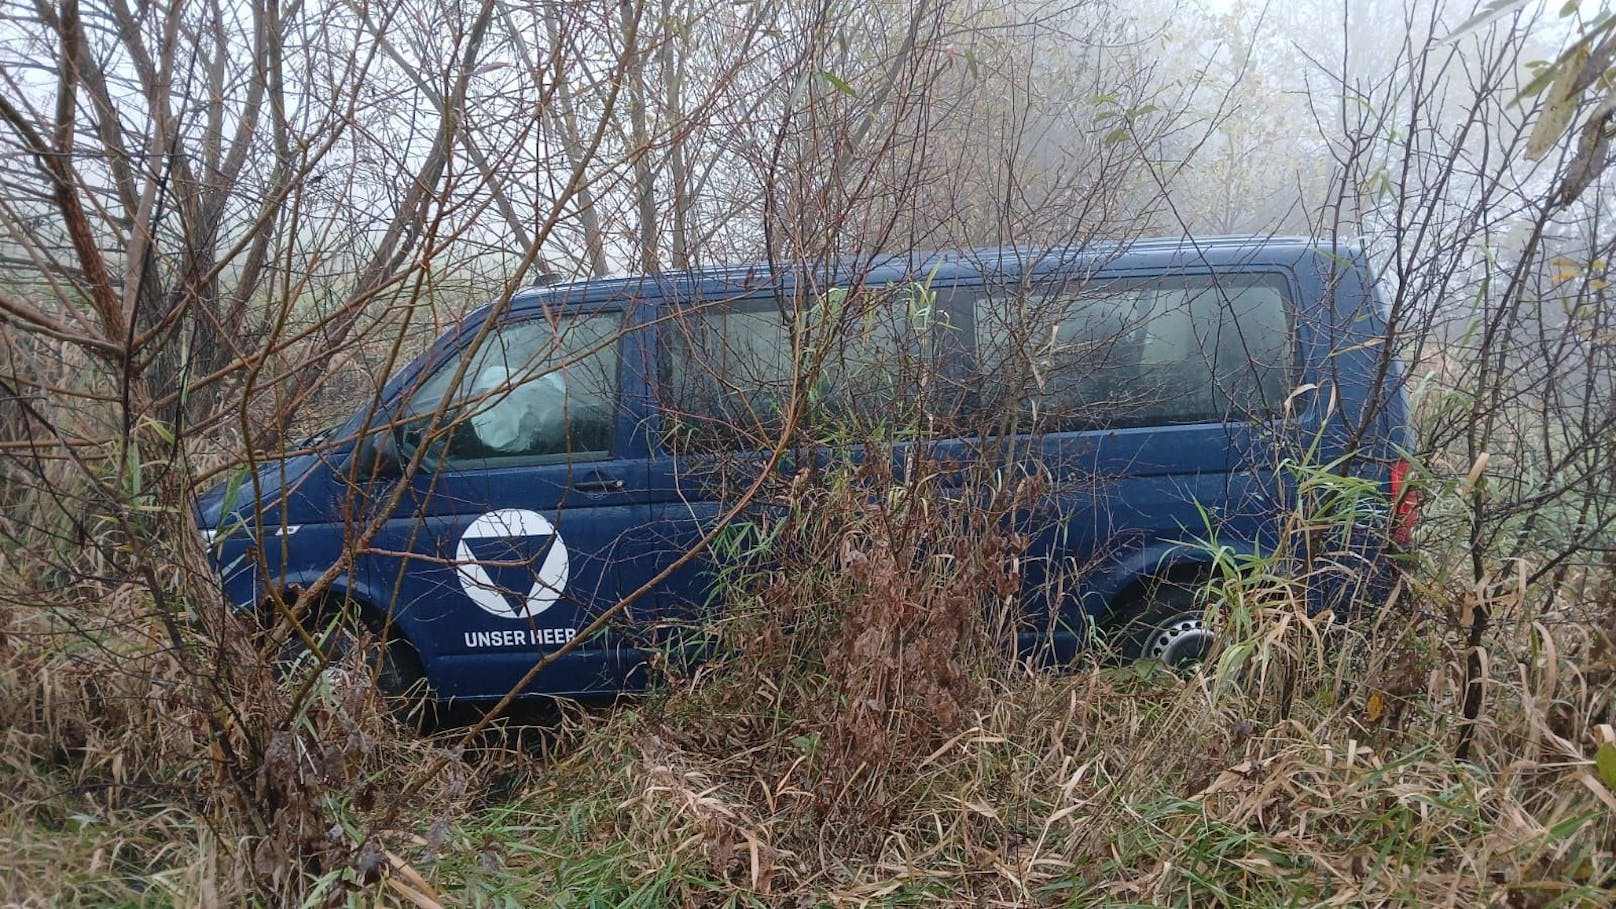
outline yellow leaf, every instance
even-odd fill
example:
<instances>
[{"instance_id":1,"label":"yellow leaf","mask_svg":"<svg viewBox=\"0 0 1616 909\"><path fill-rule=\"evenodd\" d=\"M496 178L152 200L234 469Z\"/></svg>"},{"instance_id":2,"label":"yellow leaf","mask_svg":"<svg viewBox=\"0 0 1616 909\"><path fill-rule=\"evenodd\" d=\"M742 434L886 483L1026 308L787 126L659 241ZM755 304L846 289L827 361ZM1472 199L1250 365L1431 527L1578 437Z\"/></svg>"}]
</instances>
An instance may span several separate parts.
<instances>
[{"instance_id":1,"label":"yellow leaf","mask_svg":"<svg viewBox=\"0 0 1616 909\"><path fill-rule=\"evenodd\" d=\"M1386 696L1378 690L1370 694L1366 702L1366 711L1369 722L1374 723L1379 723L1386 713Z\"/></svg>"},{"instance_id":2,"label":"yellow leaf","mask_svg":"<svg viewBox=\"0 0 1616 909\"><path fill-rule=\"evenodd\" d=\"M1563 59L1555 64L1558 71L1543 100L1543 105L1526 144L1524 153L1527 160L1539 160L1557 143L1570 125L1578 104L1578 97L1572 93L1579 75L1589 56L1588 48L1584 44L1576 47Z\"/></svg>"}]
</instances>

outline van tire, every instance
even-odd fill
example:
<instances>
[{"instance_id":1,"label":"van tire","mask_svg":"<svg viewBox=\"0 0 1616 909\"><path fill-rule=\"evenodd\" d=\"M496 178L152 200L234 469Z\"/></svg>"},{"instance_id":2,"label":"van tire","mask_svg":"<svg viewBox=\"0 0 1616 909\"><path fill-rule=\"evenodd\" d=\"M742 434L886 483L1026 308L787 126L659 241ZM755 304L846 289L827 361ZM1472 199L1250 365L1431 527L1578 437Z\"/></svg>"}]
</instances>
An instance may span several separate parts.
<instances>
[{"instance_id":1,"label":"van tire","mask_svg":"<svg viewBox=\"0 0 1616 909\"><path fill-rule=\"evenodd\" d=\"M344 602L315 610L303 624L311 639L325 651L328 658L324 671L347 664L353 665L355 648L363 648L358 660L374 678L379 703L395 719L420 732L429 731L436 723L436 701L430 689L421 660L411 644L400 635L389 633L355 603ZM312 664L314 657L303 637L294 631L281 646L277 659L277 672L286 677Z\"/></svg>"},{"instance_id":2,"label":"van tire","mask_svg":"<svg viewBox=\"0 0 1616 909\"><path fill-rule=\"evenodd\" d=\"M1213 629L1207 624L1205 604L1199 595L1203 585L1167 580L1154 583L1140 596L1131 600L1129 607L1121 610L1112 625L1121 656L1128 662L1146 659L1157 660L1176 670L1187 669L1205 659L1216 643Z\"/></svg>"}]
</instances>

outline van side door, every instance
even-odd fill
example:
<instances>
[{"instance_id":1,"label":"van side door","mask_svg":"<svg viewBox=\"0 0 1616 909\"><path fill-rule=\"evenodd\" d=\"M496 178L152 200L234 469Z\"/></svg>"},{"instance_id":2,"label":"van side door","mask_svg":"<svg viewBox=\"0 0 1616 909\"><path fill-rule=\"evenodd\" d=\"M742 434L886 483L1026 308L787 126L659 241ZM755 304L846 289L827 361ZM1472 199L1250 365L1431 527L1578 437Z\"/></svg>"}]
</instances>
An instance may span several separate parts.
<instances>
[{"instance_id":1,"label":"van side door","mask_svg":"<svg viewBox=\"0 0 1616 909\"><path fill-rule=\"evenodd\" d=\"M924 281L895 280L829 288L811 297L799 286L791 293L751 292L693 300L664 314L655 328L658 428L649 470L656 564L666 567L689 550L758 476L780 438L794 394L800 396L796 437L777 465L782 478L811 466L856 463L866 455L865 438L913 438L912 427L928 425L939 410L951 415L959 377L948 373L951 384L926 382L932 372L948 372L939 362L960 363L960 342L943 306L947 296ZM766 544L758 532L787 504L779 500L752 502L714 542L710 552L676 569L656 593L656 615L671 630L706 622L728 571ZM894 476L902 477L913 442L894 443Z\"/></svg>"},{"instance_id":2,"label":"van side door","mask_svg":"<svg viewBox=\"0 0 1616 909\"><path fill-rule=\"evenodd\" d=\"M501 697L545 655L563 646L634 586L623 565L633 560L626 534L646 521L645 454L633 402L642 386L629 318L622 309L528 312L486 329L422 378L395 414L404 458L425 448L422 463L373 545L368 574L415 643L439 697ZM620 689L634 668L609 635L589 639L539 673L528 691L581 696Z\"/></svg>"},{"instance_id":3,"label":"van side door","mask_svg":"<svg viewBox=\"0 0 1616 909\"><path fill-rule=\"evenodd\" d=\"M758 475L781 429L781 417L792 393L793 361L790 328L773 293L740 293L733 298L693 299L667 310L654 328L656 422L648 475L652 521L645 533L653 572L667 568L685 555L714 525L725 504ZM743 517L715 542L712 550L675 569L655 592L644 631L650 639L661 642L677 640L688 646L701 638L726 560L721 554L747 545L748 521Z\"/></svg>"}]
</instances>

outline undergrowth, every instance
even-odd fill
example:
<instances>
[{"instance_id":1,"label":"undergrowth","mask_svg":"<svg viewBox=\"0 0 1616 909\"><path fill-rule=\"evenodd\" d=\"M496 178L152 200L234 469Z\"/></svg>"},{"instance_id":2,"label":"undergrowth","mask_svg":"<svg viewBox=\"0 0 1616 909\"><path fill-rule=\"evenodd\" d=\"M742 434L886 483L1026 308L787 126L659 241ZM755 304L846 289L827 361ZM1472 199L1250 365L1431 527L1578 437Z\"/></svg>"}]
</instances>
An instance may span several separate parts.
<instances>
[{"instance_id":1,"label":"undergrowth","mask_svg":"<svg viewBox=\"0 0 1616 909\"><path fill-rule=\"evenodd\" d=\"M444 887L474 901L505 893L523 904L592 905L1607 905L1616 879L1616 808L1593 757L1610 738L1608 664L1582 665L1597 655L1527 628L1494 653L1517 661L1492 679L1490 717L1471 761L1451 757L1461 662L1432 626L1378 630L1333 646L1333 662L1317 663L1318 627L1298 614L1263 616L1264 648L1295 654L1302 677L1268 682L1248 672L1237 686L1201 671L1184 678L1152 666L1087 667L1062 675L1027 671L990 681L957 730L886 779L888 812L880 825L838 807L865 779L818 755L835 715L786 710L791 697L719 677L590 722L579 731L578 747L530 782L515 801L466 817L456 829L464 848L434 867Z\"/></svg>"},{"instance_id":2,"label":"undergrowth","mask_svg":"<svg viewBox=\"0 0 1616 909\"><path fill-rule=\"evenodd\" d=\"M1028 539L1001 518L1037 500L1042 480L971 484L987 501L950 499L940 467L870 456L858 467L789 485L777 508L723 540L718 655L692 672L670 674L655 694L605 711L570 711L544 729L506 728L463 748L457 728L419 737L377 713L364 672L333 672L295 716L276 713L289 683L254 673L250 652L229 657L240 694L218 737L137 588L0 613L0 905L794 906L1607 905L1616 893L1616 588L1605 574L1563 586L1547 611L1518 584L1462 585L1431 558L1405 576L1390 605L1346 625L1310 612L1304 586L1272 563L1230 562L1212 590L1210 613L1230 633L1215 658L1189 673L1087 658L1056 672L1017 661L1007 643L1022 624L1019 565ZM1467 674L1465 616L1485 606L1494 618L1485 647L1485 708L1470 727L1468 757L1455 758ZM225 778L221 747L256 749L247 786ZM418 789L407 785L436 764L444 768Z\"/></svg>"}]
</instances>

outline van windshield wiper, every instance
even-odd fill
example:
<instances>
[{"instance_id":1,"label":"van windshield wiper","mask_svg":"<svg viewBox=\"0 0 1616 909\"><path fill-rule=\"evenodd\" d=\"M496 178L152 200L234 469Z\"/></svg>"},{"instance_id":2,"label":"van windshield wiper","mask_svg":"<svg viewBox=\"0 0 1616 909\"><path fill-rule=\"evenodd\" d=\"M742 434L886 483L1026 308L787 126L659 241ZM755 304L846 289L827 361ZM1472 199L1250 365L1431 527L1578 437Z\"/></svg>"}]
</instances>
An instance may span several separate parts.
<instances>
[{"instance_id":1,"label":"van windshield wiper","mask_svg":"<svg viewBox=\"0 0 1616 909\"><path fill-rule=\"evenodd\" d=\"M298 450L314 448L320 445L329 439L341 425L335 423L321 429L297 442L292 448Z\"/></svg>"}]
</instances>

